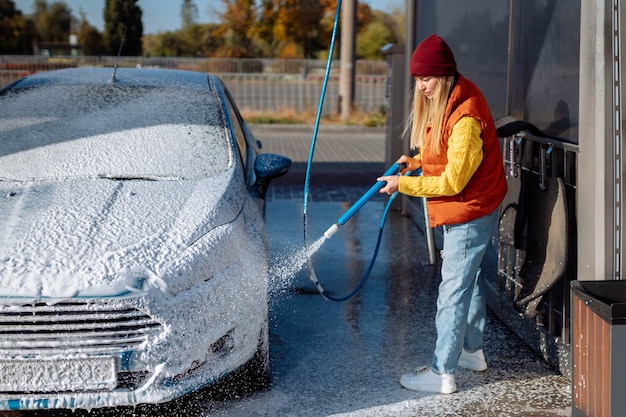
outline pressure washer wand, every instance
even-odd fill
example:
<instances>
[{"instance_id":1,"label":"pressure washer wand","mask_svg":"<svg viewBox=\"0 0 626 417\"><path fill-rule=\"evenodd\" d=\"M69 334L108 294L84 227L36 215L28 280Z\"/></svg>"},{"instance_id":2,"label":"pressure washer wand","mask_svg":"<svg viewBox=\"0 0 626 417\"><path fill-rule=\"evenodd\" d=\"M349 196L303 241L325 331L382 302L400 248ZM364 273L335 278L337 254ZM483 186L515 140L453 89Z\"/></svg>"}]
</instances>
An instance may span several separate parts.
<instances>
[{"instance_id":1,"label":"pressure washer wand","mask_svg":"<svg viewBox=\"0 0 626 417\"><path fill-rule=\"evenodd\" d=\"M381 181L376 181L376 183L365 193L339 218L337 223L331 226L324 234L327 239L333 236L338 231L340 226L344 225L357 211L361 209L364 204L377 194L379 190L385 186L387 182ZM396 174L400 169L401 167L399 163L395 163L387 169L382 176L388 176Z\"/></svg>"}]
</instances>

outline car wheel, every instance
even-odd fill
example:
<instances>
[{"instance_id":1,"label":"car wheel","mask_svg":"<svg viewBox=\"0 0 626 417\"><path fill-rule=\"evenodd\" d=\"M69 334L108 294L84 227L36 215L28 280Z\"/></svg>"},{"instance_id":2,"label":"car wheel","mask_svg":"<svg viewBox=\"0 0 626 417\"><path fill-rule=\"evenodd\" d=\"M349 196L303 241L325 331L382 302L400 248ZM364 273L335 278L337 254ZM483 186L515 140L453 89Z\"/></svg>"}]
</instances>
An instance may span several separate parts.
<instances>
[{"instance_id":1,"label":"car wheel","mask_svg":"<svg viewBox=\"0 0 626 417\"><path fill-rule=\"evenodd\" d=\"M214 400L220 401L250 395L257 392L269 389L271 385L270 354L269 346L268 329L266 324L263 329L259 337L259 342L257 350L251 359L241 367L204 391Z\"/></svg>"},{"instance_id":2,"label":"car wheel","mask_svg":"<svg viewBox=\"0 0 626 417\"><path fill-rule=\"evenodd\" d=\"M268 328L265 325L259 337L259 342L257 350L251 360L236 372L237 375L235 380L240 386L240 393L246 395L269 388L271 384L270 354Z\"/></svg>"}]
</instances>

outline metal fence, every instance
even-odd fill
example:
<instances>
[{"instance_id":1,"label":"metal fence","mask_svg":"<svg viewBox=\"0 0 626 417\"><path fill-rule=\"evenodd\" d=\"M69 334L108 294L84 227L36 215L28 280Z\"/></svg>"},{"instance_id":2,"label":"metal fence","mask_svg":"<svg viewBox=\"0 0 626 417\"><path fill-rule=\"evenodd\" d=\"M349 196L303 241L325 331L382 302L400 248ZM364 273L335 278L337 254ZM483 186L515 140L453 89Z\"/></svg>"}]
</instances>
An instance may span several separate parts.
<instances>
[{"instance_id":1,"label":"metal fence","mask_svg":"<svg viewBox=\"0 0 626 417\"><path fill-rule=\"evenodd\" d=\"M120 57L118 63L120 67L167 68L192 70L216 74L222 78L241 109L261 113L268 112L272 113L289 110L301 113L317 110L323 83L327 62L320 60L288 59L275 60L269 59L188 58L142 57ZM114 67L117 57L95 57L91 56L67 57L21 56L0 55L0 87L32 73L70 67ZM387 65L385 61L360 61L356 62L355 72L354 101L355 110L367 113L378 111L385 107L387 86ZM325 115L339 113L339 62L333 61L322 112Z\"/></svg>"}]
</instances>

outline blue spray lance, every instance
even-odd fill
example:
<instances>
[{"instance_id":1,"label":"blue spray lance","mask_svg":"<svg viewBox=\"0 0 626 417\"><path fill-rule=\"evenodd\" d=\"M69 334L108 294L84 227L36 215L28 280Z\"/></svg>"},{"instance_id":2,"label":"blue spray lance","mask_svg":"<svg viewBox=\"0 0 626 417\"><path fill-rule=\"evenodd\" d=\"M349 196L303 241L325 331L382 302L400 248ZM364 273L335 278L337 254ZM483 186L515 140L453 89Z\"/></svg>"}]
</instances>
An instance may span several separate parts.
<instances>
[{"instance_id":1,"label":"blue spray lance","mask_svg":"<svg viewBox=\"0 0 626 417\"><path fill-rule=\"evenodd\" d=\"M357 211L361 209L364 204L377 194L380 189L384 187L387 183L380 181L378 181L365 193L338 219L337 223L330 227L324 234L325 238L330 238L338 231L340 226L344 225ZM394 163L382 176L388 176L395 175L401 168L400 164Z\"/></svg>"}]
</instances>

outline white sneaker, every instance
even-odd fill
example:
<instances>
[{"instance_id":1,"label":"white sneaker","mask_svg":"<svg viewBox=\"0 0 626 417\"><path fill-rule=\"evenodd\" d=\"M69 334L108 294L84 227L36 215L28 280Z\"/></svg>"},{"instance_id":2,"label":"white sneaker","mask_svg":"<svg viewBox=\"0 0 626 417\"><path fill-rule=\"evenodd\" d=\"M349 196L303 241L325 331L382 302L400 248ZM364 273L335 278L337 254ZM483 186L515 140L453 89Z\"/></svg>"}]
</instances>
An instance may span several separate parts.
<instances>
[{"instance_id":1,"label":"white sneaker","mask_svg":"<svg viewBox=\"0 0 626 417\"><path fill-rule=\"evenodd\" d=\"M408 374L403 375L400 380L401 385L409 390L450 394L455 392L457 388L454 375L450 374L436 374L429 366L423 366Z\"/></svg>"},{"instance_id":2,"label":"white sneaker","mask_svg":"<svg viewBox=\"0 0 626 417\"><path fill-rule=\"evenodd\" d=\"M481 349L474 352L469 352L464 349L463 348L458 362L458 366L469 370L481 372L487 370L487 365L483 350Z\"/></svg>"}]
</instances>

